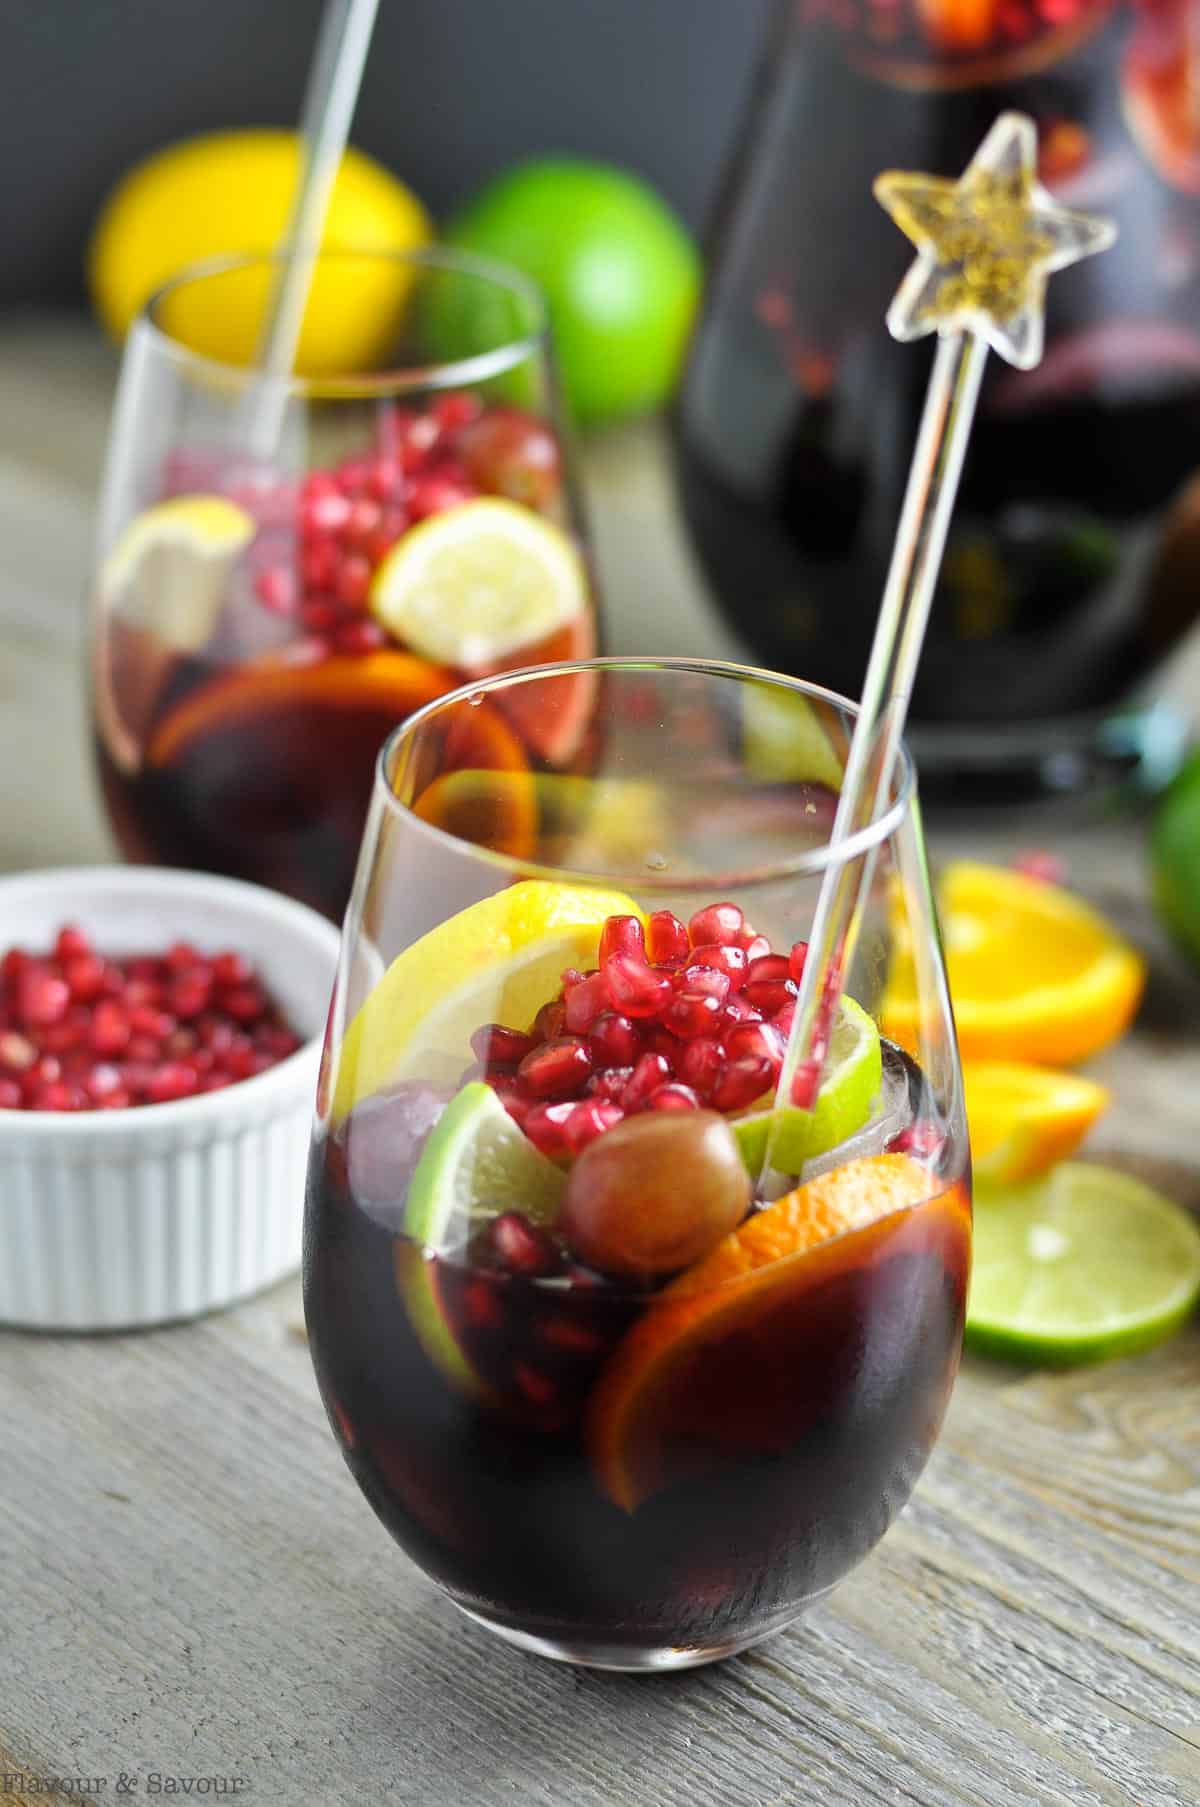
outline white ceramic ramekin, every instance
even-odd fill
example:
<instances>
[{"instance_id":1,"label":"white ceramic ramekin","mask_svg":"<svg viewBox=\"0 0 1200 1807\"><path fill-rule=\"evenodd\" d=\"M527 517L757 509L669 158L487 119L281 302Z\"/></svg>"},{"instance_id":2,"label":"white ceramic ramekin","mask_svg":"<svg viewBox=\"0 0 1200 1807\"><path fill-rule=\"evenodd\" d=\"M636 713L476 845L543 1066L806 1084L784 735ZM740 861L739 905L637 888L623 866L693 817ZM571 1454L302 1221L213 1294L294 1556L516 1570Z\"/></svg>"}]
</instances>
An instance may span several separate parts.
<instances>
[{"instance_id":1,"label":"white ceramic ramekin","mask_svg":"<svg viewBox=\"0 0 1200 1807\"><path fill-rule=\"evenodd\" d=\"M0 950L15 945L43 951L66 920L80 925L103 954L163 951L174 940L189 940L206 953L232 947L252 960L305 1046L271 1070L225 1089L180 1101L113 1112L41 1113L0 1110L0 1324L59 1330L110 1330L188 1318L242 1299L293 1271L299 1264L305 1169L323 1030L337 962L339 932L312 910L257 886L207 875L136 866L59 869L0 879Z\"/></svg>"}]
</instances>

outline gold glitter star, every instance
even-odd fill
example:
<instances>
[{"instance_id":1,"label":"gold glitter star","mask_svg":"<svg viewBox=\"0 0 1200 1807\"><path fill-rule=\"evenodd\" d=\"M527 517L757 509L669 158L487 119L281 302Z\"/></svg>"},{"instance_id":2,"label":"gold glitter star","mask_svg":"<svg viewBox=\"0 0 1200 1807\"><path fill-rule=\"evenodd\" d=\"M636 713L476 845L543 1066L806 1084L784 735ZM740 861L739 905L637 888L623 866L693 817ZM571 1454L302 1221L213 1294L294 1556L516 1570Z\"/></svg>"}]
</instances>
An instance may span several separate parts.
<instances>
[{"instance_id":1,"label":"gold glitter star","mask_svg":"<svg viewBox=\"0 0 1200 1807\"><path fill-rule=\"evenodd\" d=\"M1109 247L1117 235L1111 221L1061 208L1036 179L1037 128L1029 117L1010 111L998 117L964 174L957 181L916 173L885 171L874 184L874 195L920 252L895 296L887 315L887 326L896 339L909 341L935 331L942 335L964 332L980 334L999 354L1021 369L1032 368L1042 358L1045 290L1048 275Z\"/></svg>"}]
</instances>

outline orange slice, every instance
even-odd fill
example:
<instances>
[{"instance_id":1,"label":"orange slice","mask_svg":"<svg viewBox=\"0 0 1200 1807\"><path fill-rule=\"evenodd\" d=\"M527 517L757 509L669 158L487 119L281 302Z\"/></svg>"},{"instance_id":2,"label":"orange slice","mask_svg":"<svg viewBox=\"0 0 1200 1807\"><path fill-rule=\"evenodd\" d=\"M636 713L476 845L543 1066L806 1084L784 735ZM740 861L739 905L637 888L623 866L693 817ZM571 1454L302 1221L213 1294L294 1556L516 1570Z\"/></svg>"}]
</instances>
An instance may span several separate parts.
<instances>
[{"instance_id":1,"label":"orange slice","mask_svg":"<svg viewBox=\"0 0 1200 1807\"><path fill-rule=\"evenodd\" d=\"M1143 990L1146 969L1141 958L1096 911L1065 890L1005 868L960 861L947 867L938 891L947 967L961 1053L964 1058L1070 1065L1090 1057L1122 1034L1133 1018ZM920 1026L912 949L898 938L881 1014L883 1032L911 1050L916 1048Z\"/></svg>"},{"instance_id":2,"label":"orange slice","mask_svg":"<svg viewBox=\"0 0 1200 1807\"><path fill-rule=\"evenodd\" d=\"M410 654L390 649L361 656L337 655L306 665L275 655L228 669L195 690L165 715L149 741L148 757L150 765L167 766L214 730L224 733L237 726L261 723L268 736L270 717L332 712L350 712L381 720L384 734L408 714L454 687L454 678L444 670Z\"/></svg>"},{"instance_id":3,"label":"orange slice","mask_svg":"<svg viewBox=\"0 0 1200 1807\"><path fill-rule=\"evenodd\" d=\"M597 673L587 670L548 678L536 684L523 683L497 689L492 696L497 706L506 714L530 750L551 766L563 767L574 761L581 750L594 717L597 692ZM585 612L557 632L514 660L473 669L470 676L493 676L516 665L549 664L589 659L596 654L595 628L590 612Z\"/></svg>"},{"instance_id":4,"label":"orange slice","mask_svg":"<svg viewBox=\"0 0 1200 1807\"><path fill-rule=\"evenodd\" d=\"M894 1251L927 1249L964 1276L969 1230L968 1206L957 1188L930 1199L936 1181L927 1168L905 1155L884 1155L855 1160L802 1186L752 1217L667 1288L628 1333L600 1378L590 1404L586 1428L589 1453L599 1484L615 1504L629 1511L674 1481L705 1473L740 1454L772 1454L792 1445L821 1404L814 1402L814 1338L822 1367L824 1319L808 1309L817 1286L846 1279L852 1292L834 1303L835 1330L853 1336L853 1281Z\"/></svg>"},{"instance_id":5,"label":"orange slice","mask_svg":"<svg viewBox=\"0 0 1200 1807\"><path fill-rule=\"evenodd\" d=\"M963 1067L964 1090L975 1178L1003 1184L1033 1178L1073 1153L1110 1100L1106 1088L1081 1076L1021 1063L993 1061L967 1061Z\"/></svg>"}]
</instances>

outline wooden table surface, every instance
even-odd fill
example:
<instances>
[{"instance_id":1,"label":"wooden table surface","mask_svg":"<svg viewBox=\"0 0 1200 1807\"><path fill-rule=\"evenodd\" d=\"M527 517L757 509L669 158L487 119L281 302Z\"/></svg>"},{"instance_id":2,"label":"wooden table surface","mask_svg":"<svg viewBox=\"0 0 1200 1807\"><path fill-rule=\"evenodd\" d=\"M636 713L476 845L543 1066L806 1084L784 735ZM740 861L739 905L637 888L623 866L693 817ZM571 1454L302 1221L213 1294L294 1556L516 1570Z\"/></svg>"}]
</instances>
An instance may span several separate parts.
<instances>
[{"instance_id":1,"label":"wooden table surface","mask_svg":"<svg viewBox=\"0 0 1200 1807\"><path fill-rule=\"evenodd\" d=\"M647 1680L565 1669L519 1655L470 1625L405 1562L361 1500L324 1423L300 1329L298 1289L290 1283L241 1308L186 1328L97 1339L0 1334L0 1799L79 1798L81 1778L114 1793L225 1793L270 1803L397 1802L478 1807L843 1807L1050 1807L1116 1803L1169 1807L1200 1802L1200 1325L1144 1358L1058 1376L965 1363L941 1442L908 1510L880 1548L812 1615L759 1649L711 1669ZM13 320L0 335L0 870L111 856L84 753L77 667L90 509L106 428L112 357L76 323ZM1200 987L1164 947L1147 906L1139 828L1122 822L1055 830L1079 883L1150 953L1153 977L1137 1031L1094 1069L1115 1088L1116 1105L1091 1142L1200 1208ZM701 601L673 520L655 435L617 435L588 456L595 522L619 650L728 651L729 642ZM988 819L964 843L982 856L1003 857L1030 837L1030 822ZM941 853L964 845L962 833L934 837Z\"/></svg>"}]
</instances>

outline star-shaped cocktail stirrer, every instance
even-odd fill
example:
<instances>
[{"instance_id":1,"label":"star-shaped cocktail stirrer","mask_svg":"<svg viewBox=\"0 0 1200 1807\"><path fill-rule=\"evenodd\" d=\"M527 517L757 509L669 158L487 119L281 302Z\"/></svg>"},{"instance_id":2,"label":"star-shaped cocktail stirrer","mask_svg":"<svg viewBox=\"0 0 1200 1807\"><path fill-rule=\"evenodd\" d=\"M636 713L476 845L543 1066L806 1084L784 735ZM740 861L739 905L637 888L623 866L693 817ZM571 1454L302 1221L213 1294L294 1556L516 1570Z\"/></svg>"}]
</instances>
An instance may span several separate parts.
<instances>
[{"instance_id":1,"label":"star-shaped cocktail stirrer","mask_svg":"<svg viewBox=\"0 0 1200 1807\"><path fill-rule=\"evenodd\" d=\"M877 849L850 855L840 852L846 840L867 830L890 800L897 756L989 346L1014 365L1027 370L1041 360L1047 276L1111 245L1116 235L1110 222L1060 208L1036 180L1036 130L1031 118L1008 112L997 119L966 171L957 181L919 174L885 172L875 183L876 196L920 253L887 311L887 327L897 339L910 340L937 332L939 339L843 782L775 1104L776 1112L764 1162L764 1191L774 1188L773 1157L782 1106L812 1107L821 1083L836 1011L856 942Z\"/></svg>"}]
</instances>

